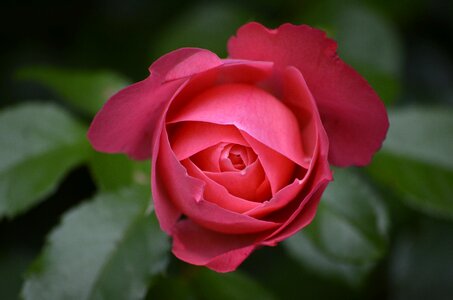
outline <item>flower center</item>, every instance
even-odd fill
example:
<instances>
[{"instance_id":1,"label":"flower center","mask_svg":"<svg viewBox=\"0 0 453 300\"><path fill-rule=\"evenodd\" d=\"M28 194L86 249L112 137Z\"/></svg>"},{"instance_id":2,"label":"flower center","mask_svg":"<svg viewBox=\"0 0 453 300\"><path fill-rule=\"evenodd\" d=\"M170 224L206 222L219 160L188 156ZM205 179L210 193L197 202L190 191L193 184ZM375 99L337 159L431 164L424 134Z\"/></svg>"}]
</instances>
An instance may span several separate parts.
<instances>
[{"instance_id":1,"label":"flower center","mask_svg":"<svg viewBox=\"0 0 453 300\"><path fill-rule=\"evenodd\" d=\"M235 168L238 170L242 170L245 168L245 164L240 154L237 154L230 152L228 157L230 160L234 168Z\"/></svg>"},{"instance_id":2,"label":"flower center","mask_svg":"<svg viewBox=\"0 0 453 300\"><path fill-rule=\"evenodd\" d=\"M257 159L257 156L253 150L249 147L241 145L235 144L228 144L223 146L223 148L220 154L219 161L220 170L224 172L227 171L241 171L245 169Z\"/></svg>"}]
</instances>

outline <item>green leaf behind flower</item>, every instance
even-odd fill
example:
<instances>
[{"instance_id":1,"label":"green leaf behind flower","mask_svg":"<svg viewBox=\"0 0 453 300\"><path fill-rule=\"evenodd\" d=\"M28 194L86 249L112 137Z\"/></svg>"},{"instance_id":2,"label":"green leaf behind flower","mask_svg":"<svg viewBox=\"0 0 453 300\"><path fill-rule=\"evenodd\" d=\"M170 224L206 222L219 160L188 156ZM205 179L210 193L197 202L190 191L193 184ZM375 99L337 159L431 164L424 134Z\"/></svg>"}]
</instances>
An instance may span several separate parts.
<instances>
[{"instance_id":1,"label":"green leaf behind flower","mask_svg":"<svg viewBox=\"0 0 453 300\"><path fill-rule=\"evenodd\" d=\"M422 212L438 217L453 219L453 161L452 157L453 151L453 110L449 108L433 108L411 107L390 112L390 128L382 149L375 157L372 164L368 169L371 175L380 183L390 188L404 200L410 206Z\"/></svg>"},{"instance_id":2,"label":"green leaf behind flower","mask_svg":"<svg viewBox=\"0 0 453 300\"><path fill-rule=\"evenodd\" d=\"M357 70L362 75L363 75L384 101L386 103L392 103L398 95L400 90L399 77L400 79L403 60L402 44L396 30L392 24L374 11L360 6L349 6L340 9L336 18L336 34L335 38L338 42L340 57Z\"/></svg>"},{"instance_id":3,"label":"green leaf behind flower","mask_svg":"<svg viewBox=\"0 0 453 300\"><path fill-rule=\"evenodd\" d=\"M223 300L228 300L232 299L239 300L257 299L264 300L271 300L276 298L265 287L251 277L239 270L229 273L217 273L206 268L202 267L198 267L188 266L184 271L185 276L162 276L150 290L146 299L160 299L164 300L183 299L212 300L210 299Z\"/></svg>"},{"instance_id":4,"label":"green leaf behind flower","mask_svg":"<svg viewBox=\"0 0 453 300\"><path fill-rule=\"evenodd\" d=\"M57 67L35 66L21 69L17 72L18 79L34 81L50 89L63 99L76 108L88 114L93 115L97 112L108 99L111 96L130 83L127 79L116 73L109 71L89 71L71 70Z\"/></svg>"},{"instance_id":5,"label":"green leaf behind flower","mask_svg":"<svg viewBox=\"0 0 453 300\"><path fill-rule=\"evenodd\" d=\"M370 270L385 253L387 246L387 235L388 219L387 214L378 197L370 187L358 176L350 171L342 170L336 170L334 174L334 182L330 183L321 200L316 217L310 225L284 243L291 255L313 271L327 277L342 281L352 286L359 286L363 281Z\"/></svg>"},{"instance_id":6,"label":"green leaf behind flower","mask_svg":"<svg viewBox=\"0 0 453 300\"><path fill-rule=\"evenodd\" d=\"M88 152L88 144L85 136L86 128L75 120L63 110L50 104L38 103L33 104L29 103L7 109L0 113L0 216L7 216L11 217L28 209L40 201L57 187L58 183L69 170L87 158Z\"/></svg>"},{"instance_id":7,"label":"green leaf behind flower","mask_svg":"<svg viewBox=\"0 0 453 300\"><path fill-rule=\"evenodd\" d=\"M135 186L136 187L98 195L91 201L83 204L65 214L61 224L49 235L46 246L41 256L34 264L30 270L22 290L22 296L27 299L141 299L145 296L147 288L154 276L165 268L168 260L168 240L166 236L160 229L155 216L145 213L150 201L148 188Z\"/></svg>"},{"instance_id":8,"label":"green leaf behind flower","mask_svg":"<svg viewBox=\"0 0 453 300\"><path fill-rule=\"evenodd\" d=\"M150 161L140 162L131 160L126 156L122 154L106 154L93 151L89 161L89 165L93 178L100 189L104 191L114 190L134 184L140 184L149 186L150 182Z\"/></svg>"}]
</instances>

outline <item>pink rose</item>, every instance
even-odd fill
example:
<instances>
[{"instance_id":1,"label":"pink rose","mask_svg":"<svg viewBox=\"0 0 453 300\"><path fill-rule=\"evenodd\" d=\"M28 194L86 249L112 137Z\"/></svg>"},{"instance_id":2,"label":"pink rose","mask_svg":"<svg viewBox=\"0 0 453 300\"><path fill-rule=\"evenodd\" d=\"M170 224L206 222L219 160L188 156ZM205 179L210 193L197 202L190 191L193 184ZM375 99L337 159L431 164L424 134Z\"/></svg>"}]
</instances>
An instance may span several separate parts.
<instances>
[{"instance_id":1,"label":"pink rose","mask_svg":"<svg viewBox=\"0 0 453 300\"><path fill-rule=\"evenodd\" d=\"M321 31L305 25L297 26L286 23L273 31L257 23L250 23L243 26L228 42L229 59L221 59L207 50L190 48L179 49L162 57L152 64L149 77L124 89L112 97L95 117L88 134L93 147L99 151L112 153L123 152L135 159L152 159L152 186L155 210L162 229L173 238L173 253L182 260L197 265L202 265L220 272L232 271L255 249L262 246L273 246L309 224L314 217L320 197L332 177L329 165L346 166L367 164L381 145L389 125L385 108L375 92L359 74L339 59L336 53L337 44Z\"/></svg>"}]
</instances>

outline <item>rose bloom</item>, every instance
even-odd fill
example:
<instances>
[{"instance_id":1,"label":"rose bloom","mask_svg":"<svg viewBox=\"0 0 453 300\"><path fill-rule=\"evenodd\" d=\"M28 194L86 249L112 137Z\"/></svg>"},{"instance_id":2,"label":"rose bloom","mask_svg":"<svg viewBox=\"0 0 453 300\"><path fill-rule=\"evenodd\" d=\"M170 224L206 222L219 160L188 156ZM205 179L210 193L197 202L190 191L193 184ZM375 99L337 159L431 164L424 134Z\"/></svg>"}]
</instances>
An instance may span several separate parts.
<instances>
[{"instance_id":1,"label":"rose bloom","mask_svg":"<svg viewBox=\"0 0 453 300\"><path fill-rule=\"evenodd\" d=\"M388 128L388 121L384 105L370 86L357 72L340 60L336 53L337 44L321 31L305 25L284 24L277 29L268 29L259 23L247 23L228 42L228 59L221 59L213 53L203 49L183 48L165 55L151 65L149 77L124 89L112 97L95 117L88 134L89 139L96 150L111 153L127 153L132 159L142 160L152 158L152 187L155 212L162 229L173 238L172 252L181 260L222 272L233 271L256 249L262 246L274 246L309 224L314 217L321 195L332 178L331 166L367 165L373 154L380 148Z\"/></svg>"}]
</instances>

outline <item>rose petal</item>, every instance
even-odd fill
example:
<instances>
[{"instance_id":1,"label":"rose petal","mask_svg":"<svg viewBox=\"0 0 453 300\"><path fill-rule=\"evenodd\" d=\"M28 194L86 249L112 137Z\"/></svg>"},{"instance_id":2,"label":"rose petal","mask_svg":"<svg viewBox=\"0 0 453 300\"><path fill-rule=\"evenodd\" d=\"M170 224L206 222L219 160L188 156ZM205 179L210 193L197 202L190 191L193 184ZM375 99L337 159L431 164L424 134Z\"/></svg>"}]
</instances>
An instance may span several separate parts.
<instances>
[{"instance_id":1,"label":"rose petal","mask_svg":"<svg viewBox=\"0 0 453 300\"><path fill-rule=\"evenodd\" d=\"M169 81L186 77L188 77L223 64L222 60L215 54L205 49L193 48L181 48L171 52L161 57L150 66L149 70L152 76L160 79L161 82Z\"/></svg>"},{"instance_id":2,"label":"rose petal","mask_svg":"<svg viewBox=\"0 0 453 300\"><path fill-rule=\"evenodd\" d=\"M288 184L290 179L293 174L295 167L294 163L287 158L281 154L275 151L264 145L255 139L245 132L241 132L244 138L258 156L258 160L260 161L262 166L269 181L273 194Z\"/></svg>"},{"instance_id":3,"label":"rose petal","mask_svg":"<svg viewBox=\"0 0 453 300\"><path fill-rule=\"evenodd\" d=\"M301 138L303 142L304 152L308 155L307 159L310 160L314 153L317 139L318 141L319 130L323 131L324 136L326 134L314 99L310 91L307 86L303 76L297 68L291 66L285 68L281 75L283 80L282 86L283 94L282 101L291 109L298 119L300 126ZM329 148L328 140L326 138L326 144L322 146L324 150ZM308 165L311 162L307 161Z\"/></svg>"},{"instance_id":4,"label":"rose petal","mask_svg":"<svg viewBox=\"0 0 453 300\"><path fill-rule=\"evenodd\" d=\"M205 266L217 272L228 272L233 271L248 257L255 247L254 242L257 237L253 235L232 235L220 234L217 232L213 232L197 225L189 220L181 220L176 226L173 232L173 244L172 251L175 256L182 260L195 265Z\"/></svg>"},{"instance_id":5,"label":"rose petal","mask_svg":"<svg viewBox=\"0 0 453 300\"><path fill-rule=\"evenodd\" d=\"M217 172L221 172L221 168L219 158L224 150L229 144L223 143L219 143L219 144L212 146L201 151L190 157L190 159L200 170L205 171Z\"/></svg>"},{"instance_id":6,"label":"rose petal","mask_svg":"<svg viewBox=\"0 0 453 300\"><path fill-rule=\"evenodd\" d=\"M166 215L158 213L158 203L164 203L168 201L172 201L175 207L190 219L199 224L215 231L226 233L251 233L263 231L278 227L280 223L258 220L251 217L230 211L203 199L204 182L188 175L186 170L176 158L170 147L165 128L164 128L161 136L160 147L155 161L152 175L153 179L153 193L155 193L154 200L156 204L156 214L160 221L166 222ZM161 184L154 178L159 178ZM173 185L167 185L170 181Z\"/></svg>"},{"instance_id":7,"label":"rose petal","mask_svg":"<svg viewBox=\"0 0 453 300\"><path fill-rule=\"evenodd\" d=\"M255 85L260 85L269 80L273 71L273 63L269 62L245 61L234 61L224 60L225 64L194 75L190 79L188 84L180 92L173 102L168 114L168 119L171 119L173 115L186 106L187 101L195 97L201 93L215 86L231 83L239 83Z\"/></svg>"},{"instance_id":8,"label":"rose petal","mask_svg":"<svg viewBox=\"0 0 453 300\"><path fill-rule=\"evenodd\" d=\"M267 179L263 169L258 159L256 161L243 170L241 171L213 172L204 172L208 177L227 189L232 195L248 200L261 202L270 199L272 195L270 185L267 191L263 189L260 194L257 193L258 189L265 180Z\"/></svg>"},{"instance_id":9,"label":"rose petal","mask_svg":"<svg viewBox=\"0 0 453 300\"><path fill-rule=\"evenodd\" d=\"M157 60L150 68L151 75L147 79L127 87L111 97L95 117L88 132L88 137L95 150L110 153L124 152L134 159L147 159L151 154L153 129L159 124L167 105L186 81L183 77L219 66L222 62L216 55L206 50L185 48L174 51ZM163 80L174 80L165 84L161 84Z\"/></svg>"},{"instance_id":10,"label":"rose petal","mask_svg":"<svg viewBox=\"0 0 453 300\"><path fill-rule=\"evenodd\" d=\"M181 162L186 168L190 175L201 180L207 184L204 187L204 198L208 201L214 203L223 208L234 212L241 213L241 214L246 211L251 210L259 206L261 204L258 202L250 201L233 195L223 186L210 178L195 165L189 158Z\"/></svg>"},{"instance_id":11,"label":"rose petal","mask_svg":"<svg viewBox=\"0 0 453 300\"><path fill-rule=\"evenodd\" d=\"M122 90L109 99L109 100L97 114L90 126L88 133L88 138L94 149L101 152L114 153L125 153L134 159L140 160L149 158L151 151L152 135L155 124L157 124L162 114L162 105L170 100L183 83L182 80L170 82L164 85L158 84L149 77Z\"/></svg>"},{"instance_id":12,"label":"rose petal","mask_svg":"<svg viewBox=\"0 0 453 300\"><path fill-rule=\"evenodd\" d=\"M274 30L270 30L257 23L249 23L239 29L237 35L229 40L228 47L229 54L232 58L265 61L271 61L282 67L290 65L297 67L302 73L317 103L325 127L329 137L330 145L329 159L332 163L340 166L355 165L365 165L369 163L373 154L380 148L388 128L388 120L384 106L377 95L364 79L354 70L339 59L336 53L337 45L333 40L327 38L324 32L305 25L296 26L289 24L285 24Z\"/></svg>"},{"instance_id":13,"label":"rose petal","mask_svg":"<svg viewBox=\"0 0 453 300\"><path fill-rule=\"evenodd\" d=\"M321 131L315 150L316 155L313 160L304 179L303 188L298 197L303 197L296 201L292 201L270 215L267 215L265 219L279 221L283 223L277 230L273 232L266 239L265 245L275 245L276 243L285 239L310 223L315 215L317 206L323 192L332 179L332 175L327 158L327 151L323 150L323 144L327 142L327 138L325 132Z\"/></svg>"},{"instance_id":14,"label":"rose petal","mask_svg":"<svg viewBox=\"0 0 453 300\"><path fill-rule=\"evenodd\" d=\"M313 189L307 196L308 201L304 201L300 203L299 207L295 210L291 217L277 230L267 237L261 244L268 246L275 246L279 242L284 240L288 238L308 225L309 225L315 216L318 205L322 195L330 180L331 179L325 179L315 187Z\"/></svg>"},{"instance_id":15,"label":"rose petal","mask_svg":"<svg viewBox=\"0 0 453 300\"><path fill-rule=\"evenodd\" d=\"M268 201L263 202L263 204L244 213L250 216L257 218L262 218L268 214L272 213L281 208L286 206L290 202L294 200L303 188L302 180L296 178L292 183L286 186L280 190Z\"/></svg>"},{"instance_id":16,"label":"rose petal","mask_svg":"<svg viewBox=\"0 0 453 300\"><path fill-rule=\"evenodd\" d=\"M228 84L214 87L200 94L189 102L168 120L169 123L173 123L185 121L198 121L226 125L233 125L242 131L246 132L254 138L293 161L303 166L307 165L303 151L300 138L300 134L297 120L292 112L278 100L270 94L261 89L254 86L241 84Z\"/></svg>"},{"instance_id":17,"label":"rose petal","mask_svg":"<svg viewBox=\"0 0 453 300\"><path fill-rule=\"evenodd\" d=\"M247 144L237 129L233 126L212 124L213 123L195 122L182 122L172 125L176 128L170 128L169 132L169 136L173 150L178 160L183 160L207 148L222 142L238 144L247 146Z\"/></svg>"}]
</instances>

